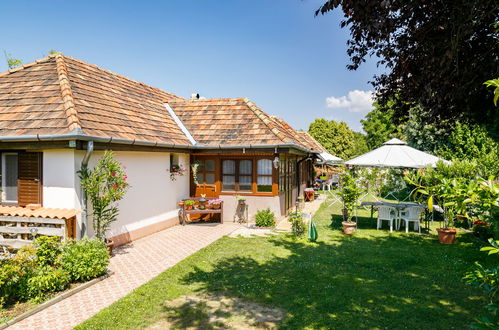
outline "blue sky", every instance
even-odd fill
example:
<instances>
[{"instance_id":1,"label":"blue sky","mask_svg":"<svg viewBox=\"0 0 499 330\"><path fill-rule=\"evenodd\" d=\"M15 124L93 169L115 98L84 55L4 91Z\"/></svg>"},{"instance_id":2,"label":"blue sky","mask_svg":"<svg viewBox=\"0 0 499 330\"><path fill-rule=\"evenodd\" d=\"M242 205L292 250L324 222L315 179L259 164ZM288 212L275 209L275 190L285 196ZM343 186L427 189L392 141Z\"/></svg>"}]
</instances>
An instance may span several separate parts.
<instances>
[{"instance_id":1,"label":"blue sky","mask_svg":"<svg viewBox=\"0 0 499 330\"><path fill-rule=\"evenodd\" d=\"M4 50L27 63L43 57L52 49L142 82L185 97L197 92L208 98L223 97L248 97L268 113L282 117L297 129L307 129L310 122L319 117L346 121L354 130L360 130L360 120L370 108L369 81L378 70L372 60L356 71L347 71L346 42L349 30L339 29L340 13L315 17L314 12L324 0L260 0L134 1L48 1L11 1L2 3L2 18L0 22L0 51ZM0 66L2 72L8 68L2 59Z\"/></svg>"}]
</instances>

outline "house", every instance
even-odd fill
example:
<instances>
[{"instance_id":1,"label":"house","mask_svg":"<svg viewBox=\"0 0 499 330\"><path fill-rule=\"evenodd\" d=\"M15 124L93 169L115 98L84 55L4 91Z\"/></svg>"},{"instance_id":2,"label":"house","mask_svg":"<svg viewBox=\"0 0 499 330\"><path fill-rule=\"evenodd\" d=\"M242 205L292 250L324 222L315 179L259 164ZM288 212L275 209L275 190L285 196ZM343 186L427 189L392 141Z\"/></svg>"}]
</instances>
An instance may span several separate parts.
<instances>
[{"instance_id":1,"label":"house","mask_svg":"<svg viewBox=\"0 0 499 330\"><path fill-rule=\"evenodd\" d=\"M113 150L117 159L125 166L131 187L119 205L119 220L112 225L111 234L118 245L163 229L178 223L178 202L182 199L203 194L224 199L224 220L231 221L236 207L236 194L245 196L249 205L250 216L260 209L270 207L277 215L284 215L294 207L297 196L312 180L313 160L325 149L306 133L296 131L280 118L268 115L252 102L244 98L204 99L197 97L186 99L113 73L59 53L0 74L0 136L2 204L23 206L40 203L44 208L61 208L85 210L78 172L83 165L93 167L105 150ZM198 164L196 183L191 173L172 181L167 170L173 164L182 166L190 172L191 164ZM77 219L77 236L91 235L92 230L84 211Z\"/></svg>"}]
</instances>

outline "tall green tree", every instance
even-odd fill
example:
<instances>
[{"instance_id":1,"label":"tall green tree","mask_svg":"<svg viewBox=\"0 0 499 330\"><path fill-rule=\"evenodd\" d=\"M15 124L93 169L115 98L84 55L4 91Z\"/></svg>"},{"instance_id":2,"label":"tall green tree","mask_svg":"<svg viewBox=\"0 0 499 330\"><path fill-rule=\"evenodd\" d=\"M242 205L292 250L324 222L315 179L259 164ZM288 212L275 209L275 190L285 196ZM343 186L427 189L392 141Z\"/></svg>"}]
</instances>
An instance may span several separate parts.
<instances>
[{"instance_id":1,"label":"tall green tree","mask_svg":"<svg viewBox=\"0 0 499 330\"><path fill-rule=\"evenodd\" d=\"M385 142L391 138L398 138L406 141L406 137L404 133L405 122L398 124L395 121L395 110L393 109L394 101L390 101L385 107L376 102L374 104L374 109L367 114L361 122L363 129L366 133L366 141L368 149L374 149L380 147Z\"/></svg>"},{"instance_id":2,"label":"tall green tree","mask_svg":"<svg viewBox=\"0 0 499 330\"><path fill-rule=\"evenodd\" d=\"M488 101L492 91L487 89L483 82L493 77L499 76L499 59L498 34L494 23L498 21L499 13L497 0L455 0L451 1L433 0L328 0L317 10L316 14L325 14L334 10L342 10L344 17L339 26L348 27L350 31L350 38L347 43L351 63L346 67L355 71L368 57L372 56L378 59L378 64L385 68L381 74L374 76L372 83L377 91L378 101L383 104L396 97L399 103L395 110L397 116L407 116L409 109L415 106L420 106L431 115L424 118L432 123L447 118L471 118L478 122L487 123L497 118L496 108Z\"/></svg>"},{"instance_id":3,"label":"tall green tree","mask_svg":"<svg viewBox=\"0 0 499 330\"><path fill-rule=\"evenodd\" d=\"M365 141L356 134L361 134L352 131L344 121L340 122L320 118L311 123L308 132L312 136L327 149L330 153L343 159L348 159L358 154L357 150L362 148L366 149Z\"/></svg>"}]
</instances>

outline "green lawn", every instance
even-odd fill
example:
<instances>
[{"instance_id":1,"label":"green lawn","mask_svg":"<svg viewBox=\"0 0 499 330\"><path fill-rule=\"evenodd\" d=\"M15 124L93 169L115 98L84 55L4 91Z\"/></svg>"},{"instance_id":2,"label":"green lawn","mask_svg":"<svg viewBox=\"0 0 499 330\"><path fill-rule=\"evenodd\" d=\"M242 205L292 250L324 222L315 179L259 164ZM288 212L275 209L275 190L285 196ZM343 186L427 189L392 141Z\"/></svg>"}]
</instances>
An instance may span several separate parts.
<instances>
[{"instance_id":1,"label":"green lawn","mask_svg":"<svg viewBox=\"0 0 499 330\"><path fill-rule=\"evenodd\" d=\"M304 239L296 240L286 235L266 238L223 238L176 265L79 326L78 329L144 328L161 320L168 313L165 302L184 295L220 293L280 308L287 314L280 327L285 329L323 328L352 329L356 328L419 329L467 329L475 316L481 315L484 299L480 292L462 283L462 275L473 266L474 261L485 258L483 253L478 252L479 243L467 234L459 236L457 245L447 246L439 244L434 235L395 233L391 234L386 230L376 231L364 211L359 233L351 237L343 235L338 228L340 221L338 207L327 208L324 203L313 219L318 223L319 239L317 243L309 243ZM181 327L198 324L196 318L203 318L203 313L188 313Z\"/></svg>"}]
</instances>

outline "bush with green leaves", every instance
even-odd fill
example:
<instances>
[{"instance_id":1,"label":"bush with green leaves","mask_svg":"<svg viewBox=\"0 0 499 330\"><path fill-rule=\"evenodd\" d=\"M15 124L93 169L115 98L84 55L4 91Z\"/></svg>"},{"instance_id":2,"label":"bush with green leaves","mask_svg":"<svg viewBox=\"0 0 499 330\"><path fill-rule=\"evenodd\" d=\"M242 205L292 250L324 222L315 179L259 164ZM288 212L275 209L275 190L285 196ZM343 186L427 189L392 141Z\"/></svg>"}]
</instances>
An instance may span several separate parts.
<instances>
[{"instance_id":1,"label":"bush with green leaves","mask_svg":"<svg viewBox=\"0 0 499 330\"><path fill-rule=\"evenodd\" d=\"M53 266L56 262L58 258L62 251L62 245L61 238L57 236L40 236L35 239L34 244L36 251L36 261L38 265L45 266Z\"/></svg>"},{"instance_id":2,"label":"bush with green leaves","mask_svg":"<svg viewBox=\"0 0 499 330\"><path fill-rule=\"evenodd\" d=\"M259 227L274 227L275 225L275 217L274 213L269 209L271 208L268 208L264 210L259 210L256 214L256 225Z\"/></svg>"},{"instance_id":3,"label":"bush with green leaves","mask_svg":"<svg viewBox=\"0 0 499 330\"><path fill-rule=\"evenodd\" d=\"M488 254L496 258L495 261L496 266L490 267L483 267L480 263L476 262L477 269L467 273L464 277L465 282L483 290L488 297L488 302L486 306L487 314L481 316L476 319L476 324L472 327L482 329L497 329L499 322L499 296L497 295L499 290L499 266L497 266L497 259L499 252L499 241L494 241L490 239L490 246L482 248L481 251L488 252Z\"/></svg>"},{"instance_id":4,"label":"bush with green leaves","mask_svg":"<svg viewBox=\"0 0 499 330\"><path fill-rule=\"evenodd\" d=\"M303 214L299 212L293 212L288 215L288 219L291 223L292 232L294 236L302 236L305 232L305 225L303 217Z\"/></svg>"},{"instance_id":5,"label":"bush with green leaves","mask_svg":"<svg viewBox=\"0 0 499 330\"><path fill-rule=\"evenodd\" d=\"M64 270L59 268L55 268L47 266L37 267L33 273L31 277L27 281L28 286L29 298L40 299L44 297L45 293L61 291L65 289L69 286L70 281L70 277L68 273Z\"/></svg>"},{"instance_id":6,"label":"bush with green leaves","mask_svg":"<svg viewBox=\"0 0 499 330\"><path fill-rule=\"evenodd\" d=\"M61 268L69 274L71 281L86 281L99 276L104 275L109 264L109 255L106 247L102 240L85 238L79 241L69 241L64 246L60 261Z\"/></svg>"},{"instance_id":7,"label":"bush with green leaves","mask_svg":"<svg viewBox=\"0 0 499 330\"><path fill-rule=\"evenodd\" d=\"M25 247L18 251L15 257L11 259L0 260L0 307L14 303L20 300L25 300L29 298L28 280L32 275L37 266L35 262L35 250L31 247Z\"/></svg>"}]
</instances>

